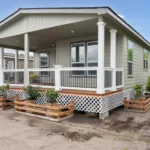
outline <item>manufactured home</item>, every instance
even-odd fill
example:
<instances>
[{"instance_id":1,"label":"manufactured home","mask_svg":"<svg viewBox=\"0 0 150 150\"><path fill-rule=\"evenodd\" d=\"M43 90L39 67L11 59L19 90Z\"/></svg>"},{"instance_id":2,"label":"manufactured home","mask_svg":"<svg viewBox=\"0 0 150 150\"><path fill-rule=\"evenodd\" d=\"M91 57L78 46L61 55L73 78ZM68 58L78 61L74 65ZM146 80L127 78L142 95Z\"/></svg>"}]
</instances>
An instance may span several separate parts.
<instances>
[{"instance_id":1,"label":"manufactured home","mask_svg":"<svg viewBox=\"0 0 150 150\"><path fill-rule=\"evenodd\" d=\"M22 8L17 11L0 22L0 85L6 84L5 77L5 73L15 73L15 78L11 87L16 88L29 85L38 86L42 88L50 88L59 92L59 96L58 101L63 105L67 104L73 99L75 103L75 109L78 110L88 112L99 113L100 118L102 119L108 116L110 110L122 105L124 96L132 97L134 94L132 87L136 84L145 84L150 72L150 43L145 38L126 22L121 18L109 7L76 7L72 8L66 7L68 8ZM21 49L25 52L23 68L20 68L16 65L14 69L4 69L4 48L9 48L14 49L17 51ZM34 52L33 67L29 66L29 52ZM44 103L44 95L36 101L38 103ZM31 74L36 74L36 79L32 80L30 78ZM23 73L23 80L18 80ZM10 94L15 92L10 90ZM18 58L15 62L17 65Z\"/></svg>"}]
</instances>

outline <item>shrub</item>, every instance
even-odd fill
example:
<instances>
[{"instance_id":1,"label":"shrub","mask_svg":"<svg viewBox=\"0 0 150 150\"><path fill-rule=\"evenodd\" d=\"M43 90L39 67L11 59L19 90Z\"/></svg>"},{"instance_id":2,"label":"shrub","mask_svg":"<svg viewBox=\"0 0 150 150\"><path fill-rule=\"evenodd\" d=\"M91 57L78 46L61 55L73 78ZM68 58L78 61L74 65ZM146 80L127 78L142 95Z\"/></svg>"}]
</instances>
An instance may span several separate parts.
<instances>
[{"instance_id":1,"label":"shrub","mask_svg":"<svg viewBox=\"0 0 150 150\"><path fill-rule=\"evenodd\" d=\"M134 88L136 94L136 98L140 98L142 95L143 89L141 85L136 84L133 88Z\"/></svg>"},{"instance_id":2,"label":"shrub","mask_svg":"<svg viewBox=\"0 0 150 150\"><path fill-rule=\"evenodd\" d=\"M36 100L40 95L41 97L41 91L39 87L36 87L28 86L23 89L27 94L29 100Z\"/></svg>"},{"instance_id":3,"label":"shrub","mask_svg":"<svg viewBox=\"0 0 150 150\"><path fill-rule=\"evenodd\" d=\"M9 84L1 86L0 87L0 96L6 96L6 90L9 90Z\"/></svg>"},{"instance_id":4,"label":"shrub","mask_svg":"<svg viewBox=\"0 0 150 150\"><path fill-rule=\"evenodd\" d=\"M150 92L150 77L149 75L148 80L146 86L146 91Z\"/></svg>"},{"instance_id":5,"label":"shrub","mask_svg":"<svg viewBox=\"0 0 150 150\"><path fill-rule=\"evenodd\" d=\"M5 85L4 85L0 87L0 90L9 90L9 84Z\"/></svg>"},{"instance_id":6,"label":"shrub","mask_svg":"<svg viewBox=\"0 0 150 150\"><path fill-rule=\"evenodd\" d=\"M46 92L46 96L48 99L47 103L48 102L51 103L55 103L58 96L58 92L53 91L51 90L47 90Z\"/></svg>"}]
</instances>

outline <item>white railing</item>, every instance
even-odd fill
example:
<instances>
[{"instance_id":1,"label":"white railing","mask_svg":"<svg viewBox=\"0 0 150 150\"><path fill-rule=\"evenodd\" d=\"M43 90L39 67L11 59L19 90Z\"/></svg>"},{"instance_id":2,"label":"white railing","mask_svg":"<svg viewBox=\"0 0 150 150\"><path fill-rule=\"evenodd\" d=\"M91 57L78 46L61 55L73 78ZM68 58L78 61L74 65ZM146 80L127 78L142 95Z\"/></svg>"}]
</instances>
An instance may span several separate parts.
<instances>
[{"instance_id":1,"label":"white railing","mask_svg":"<svg viewBox=\"0 0 150 150\"><path fill-rule=\"evenodd\" d=\"M75 67L71 68L67 67L69 68L61 68L61 88L64 89L75 89L86 90L84 89L88 90L95 91L97 87L97 67L92 67L94 68L88 67Z\"/></svg>"},{"instance_id":2,"label":"white railing","mask_svg":"<svg viewBox=\"0 0 150 150\"><path fill-rule=\"evenodd\" d=\"M7 69L3 70L4 77L3 75L4 84L8 84L9 82L10 85L17 86L23 86L24 84L24 69L16 69L18 70L14 69Z\"/></svg>"},{"instance_id":3,"label":"white railing","mask_svg":"<svg viewBox=\"0 0 150 150\"><path fill-rule=\"evenodd\" d=\"M55 68L38 68L26 69L29 73L29 77L27 77L30 85L35 86L39 86L42 88L55 88L55 90L68 89L87 90L96 91L99 83L97 83L97 77L98 79L97 72L98 68L96 67L61 67L56 66ZM5 69L3 70L4 76L4 84L9 83L14 86L25 85L24 82L24 69L11 69L7 70ZM104 70L104 89L107 90L112 90L112 75L113 69L111 68L105 67ZM123 87L123 69L121 68L117 68L116 71L116 87L119 88Z\"/></svg>"},{"instance_id":4,"label":"white railing","mask_svg":"<svg viewBox=\"0 0 150 150\"><path fill-rule=\"evenodd\" d=\"M53 68L41 68L43 69L39 68L35 68L33 69L28 69L29 73L29 83L33 86L40 86L42 88L55 88L55 69Z\"/></svg>"}]
</instances>

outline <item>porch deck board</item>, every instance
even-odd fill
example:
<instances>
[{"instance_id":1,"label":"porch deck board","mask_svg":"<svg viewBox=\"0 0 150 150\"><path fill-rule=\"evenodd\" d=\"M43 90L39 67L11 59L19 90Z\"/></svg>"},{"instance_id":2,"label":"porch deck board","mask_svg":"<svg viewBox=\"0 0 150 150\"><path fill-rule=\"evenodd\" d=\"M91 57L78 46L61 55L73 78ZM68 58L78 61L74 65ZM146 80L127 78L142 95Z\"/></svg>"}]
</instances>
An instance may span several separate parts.
<instances>
[{"instance_id":1,"label":"porch deck board","mask_svg":"<svg viewBox=\"0 0 150 150\"><path fill-rule=\"evenodd\" d=\"M91 91L77 90L65 90L67 89L59 91L62 93L66 93L77 94L84 94L91 95L104 96L111 94L113 94L121 91L124 89L119 89L116 91L105 91L105 94L97 94L96 91Z\"/></svg>"},{"instance_id":2,"label":"porch deck board","mask_svg":"<svg viewBox=\"0 0 150 150\"><path fill-rule=\"evenodd\" d=\"M71 94L80 94L85 95L83 94L87 95L100 96L105 96L113 94L119 92L123 90L124 89L121 88L117 89L117 91L107 91L109 90L105 91L105 94L97 94L95 89L95 91L94 91L76 90L62 89L62 90L58 92L60 93L64 93L68 94L66 93ZM46 91L48 89L54 90L54 88L43 88L41 89L43 92ZM10 90L22 90L22 88L10 88Z\"/></svg>"}]
</instances>

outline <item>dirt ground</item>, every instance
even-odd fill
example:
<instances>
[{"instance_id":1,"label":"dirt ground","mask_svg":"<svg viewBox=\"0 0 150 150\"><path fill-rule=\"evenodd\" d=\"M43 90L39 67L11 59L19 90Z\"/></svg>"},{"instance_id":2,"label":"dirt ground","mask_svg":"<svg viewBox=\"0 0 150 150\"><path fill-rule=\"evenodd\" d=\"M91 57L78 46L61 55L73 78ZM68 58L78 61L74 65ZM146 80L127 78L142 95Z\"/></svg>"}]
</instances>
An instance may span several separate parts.
<instances>
[{"instance_id":1,"label":"dirt ground","mask_svg":"<svg viewBox=\"0 0 150 150\"><path fill-rule=\"evenodd\" d=\"M0 150L49 150L53 149L58 150L150 150L150 110L143 114L132 112L125 112L122 107L111 112L110 117L103 121L98 119L98 117L93 117L78 115L66 121L59 123L43 120L27 116L22 115L17 113L13 110L0 111Z\"/></svg>"}]
</instances>

